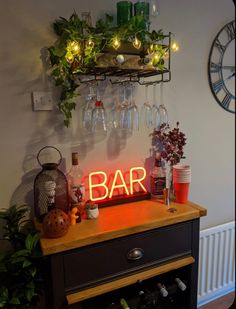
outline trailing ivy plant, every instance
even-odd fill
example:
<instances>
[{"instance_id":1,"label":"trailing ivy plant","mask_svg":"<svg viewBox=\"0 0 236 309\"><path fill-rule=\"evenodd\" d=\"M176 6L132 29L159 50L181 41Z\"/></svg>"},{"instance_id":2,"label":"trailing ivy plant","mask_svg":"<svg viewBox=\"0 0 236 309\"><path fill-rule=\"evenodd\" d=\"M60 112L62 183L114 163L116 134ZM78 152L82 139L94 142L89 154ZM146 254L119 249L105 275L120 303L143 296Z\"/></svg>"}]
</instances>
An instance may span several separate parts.
<instances>
[{"instance_id":1,"label":"trailing ivy plant","mask_svg":"<svg viewBox=\"0 0 236 309\"><path fill-rule=\"evenodd\" d=\"M1 239L1 242L6 241L10 243L10 250L4 253L0 252L0 308L13 309L20 309L35 308L36 305L39 299L39 295L42 288L41 264L40 253L38 246L39 236L34 230L25 227L30 222L26 218L27 212L30 210L24 205L18 207L15 205L7 209L0 211L0 215L1 223L4 223L3 227L4 231L3 239Z\"/></svg>"},{"instance_id":2,"label":"trailing ivy plant","mask_svg":"<svg viewBox=\"0 0 236 309\"><path fill-rule=\"evenodd\" d=\"M89 72L89 68L96 66L96 56L108 47L112 47L114 43L114 38L118 38L121 42L131 42L136 38L141 41L143 47L155 44L155 53L159 52L160 59L155 63L155 67L160 70L164 70L164 61L160 61L162 57L167 50L160 43L164 38L162 30L149 32L146 28L146 22L142 16L133 16L128 23L119 27L113 25L113 16L106 15L104 19L99 19L94 27L81 20L75 12L67 19L61 17L53 23L54 30L58 38L54 45L48 48L51 64L51 74L55 81L56 85L61 87L61 93L60 100L58 104L59 109L64 115L64 123L68 128L72 116L72 112L76 106L75 99L79 94L77 90L78 86L76 74ZM141 57L145 56L146 50L142 48L140 52Z\"/></svg>"}]
</instances>

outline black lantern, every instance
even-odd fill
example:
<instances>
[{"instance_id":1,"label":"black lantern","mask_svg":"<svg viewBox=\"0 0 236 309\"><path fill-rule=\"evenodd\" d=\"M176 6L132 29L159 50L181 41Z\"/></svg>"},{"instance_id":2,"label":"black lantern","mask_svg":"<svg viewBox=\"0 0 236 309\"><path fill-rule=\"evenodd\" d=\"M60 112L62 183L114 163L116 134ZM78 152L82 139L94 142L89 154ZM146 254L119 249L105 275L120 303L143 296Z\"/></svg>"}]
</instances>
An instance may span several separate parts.
<instances>
[{"instance_id":1,"label":"black lantern","mask_svg":"<svg viewBox=\"0 0 236 309\"><path fill-rule=\"evenodd\" d=\"M41 222L43 218L52 208L58 208L62 210L67 213L69 212L69 206L68 185L66 177L63 172L58 169L58 167L62 161L62 157L61 153L57 148L50 146L45 146L38 152L37 159L39 164L41 165L42 169L36 177L34 183L34 204L35 214L36 218ZM42 151L47 148L51 148L56 150L60 154L60 159L58 163L41 163L39 157Z\"/></svg>"}]
</instances>

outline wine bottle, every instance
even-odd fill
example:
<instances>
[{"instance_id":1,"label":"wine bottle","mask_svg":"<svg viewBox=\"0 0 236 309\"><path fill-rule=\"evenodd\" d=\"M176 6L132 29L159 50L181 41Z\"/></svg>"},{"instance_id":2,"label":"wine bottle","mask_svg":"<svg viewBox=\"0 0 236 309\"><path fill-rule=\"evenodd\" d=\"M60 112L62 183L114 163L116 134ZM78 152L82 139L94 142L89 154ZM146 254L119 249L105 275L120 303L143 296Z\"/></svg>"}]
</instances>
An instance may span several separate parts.
<instances>
[{"instance_id":1,"label":"wine bottle","mask_svg":"<svg viewBox=\"0 0 236 309\"><path fill-rule=\"evenodd\" d=\"M84 185L82 179L82 174L79 165L78 153L74 152L73 154L72 152L72 165L67 175L68 184L69 188L70 202L70 208L72 209L76 206L81 214L82 210L82 206L81 208L82 203L84 200Z\"/></svg>"},{"instance_id":2,"label":"wine bottle","mask_svg":"<svg viewBox=\"0 0 236 309\"><path fill-rule=\"evenodd\" d=\"M168 291L167 291L165 286L163 284L159 283L157 283L157 288L159 289L160 293L162 296L163 297L167 297L168 295Z\"/></svg>"},{"instance_id":3,"label":"wine bottle","mask_svg":"<svg viewBox=\"0 0 236 309\"><path fill-rule=\"evenodd\" d=\"M160 300L159 298L162 307L160 308L171 309L181 309L182 307L182 306L180 307L176 299L176 295L168 292L166 288L163 284L159 283L158 282L157 286L160 292ZM170 290L171 291L171 287Z\"/></svg>"},{"instance_id":4,"label":"wine bottle","mask_svg":"<svg viewBox=\"0 0 236 309\"><path fill-rule=\"evenodd\" d=\"M187 287L183 281L179 278L175 278L174 280L176 283L178 287L181 291L185 291L187 288Z\"/></svg>"},{"instance_id":5,"label":"wine bottle","mask_svg":"<svg viewBox=\"0 0 236 309\"><path fill-rule=\"evenodd\" d=\"M120 304L122 309L130 309L129 305L128 304L124 298L121 298L120 300Z\"/></svg>"},{"instance_id":6,"label":"wine bottle","mask_svg":"<svg viewBox=\"0 0 236 309\"><path fill-rule=\"evenodd\" d=\"M155 309L157 304L157 301L155 295L148 290L147 289L143 290L141 289L139 292L139 302L137 308L138 309Z\"/></svg>"}]
</instances>

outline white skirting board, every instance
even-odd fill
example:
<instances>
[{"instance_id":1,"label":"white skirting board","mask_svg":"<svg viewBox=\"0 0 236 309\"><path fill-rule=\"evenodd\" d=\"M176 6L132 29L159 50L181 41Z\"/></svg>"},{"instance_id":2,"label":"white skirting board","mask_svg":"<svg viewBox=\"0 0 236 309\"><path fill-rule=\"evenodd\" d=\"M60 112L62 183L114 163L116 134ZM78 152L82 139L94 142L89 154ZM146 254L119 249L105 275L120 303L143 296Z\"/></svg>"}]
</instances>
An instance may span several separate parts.
<instances>
[{"instance_id":1,"label":"white skirting board","mask_svg":"<svg viewBox=\"0 0 236 309\"><path fill-rule=\"evenodd\" d=\"M199 267L198 290L198 307L203 305L211 301L232 291L235 291L235 221L233 221L228 223L200 231L199 256Z\"/></svg>"}]
</instances>

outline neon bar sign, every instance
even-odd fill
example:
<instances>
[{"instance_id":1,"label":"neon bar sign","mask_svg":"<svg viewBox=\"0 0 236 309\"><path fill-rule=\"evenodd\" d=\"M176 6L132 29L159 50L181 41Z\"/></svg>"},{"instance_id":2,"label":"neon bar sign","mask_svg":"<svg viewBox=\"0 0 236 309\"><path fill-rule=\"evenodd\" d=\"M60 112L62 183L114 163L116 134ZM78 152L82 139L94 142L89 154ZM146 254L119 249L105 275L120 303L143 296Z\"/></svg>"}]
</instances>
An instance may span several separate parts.
<instances>
[{"instance_id":1,"label":"neon bar sign","mask_svg":"<svg viewBox=\"0 0 236 309\"><path fill-rule=\"evenodd\" d=\"M124 191L124 195L132 195L136 192L134 186L139 187L139 193L141 189L141 191L148 192L142 182L146 177L146 172L145 168L141 167L134 167L129 170L129 184L125 183L125 178L120 169L116 170L114 176L110 189L108 186L108 177L106 173L102 171L92 172L90 173L88 178L89 186L89 199L92 201L99 201L104 200L108 198L111 199L114 195L114 191L117 189L121 189ZM95 192L102 191L102 195L101 193L100 196L96 196ZM95 183L95 179L97 180Z\"/></svg>"}]
</instances>

